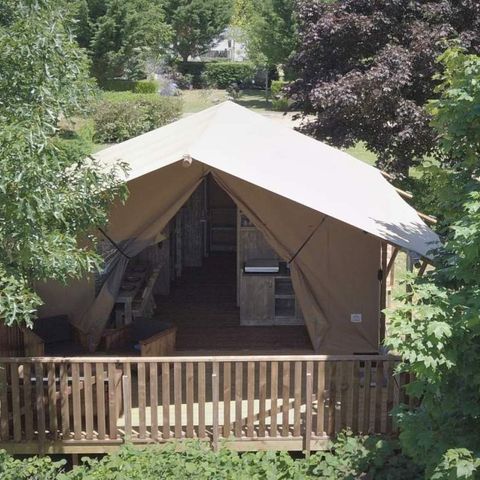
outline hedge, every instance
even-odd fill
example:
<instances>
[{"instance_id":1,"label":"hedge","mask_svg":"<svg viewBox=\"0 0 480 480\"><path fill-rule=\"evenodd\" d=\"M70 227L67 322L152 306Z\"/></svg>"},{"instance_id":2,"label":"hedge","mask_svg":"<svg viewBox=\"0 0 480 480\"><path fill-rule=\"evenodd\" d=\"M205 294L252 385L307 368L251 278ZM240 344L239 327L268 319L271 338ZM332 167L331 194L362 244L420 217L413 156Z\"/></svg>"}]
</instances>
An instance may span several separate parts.
<instances>
[{"instance_id":1,"label":"hedge","mask_svg":"<svg viewBox=\"0 0 480 480\"><path fill-rule=\"evenodd\" d=\"M183 62L176 64L175 68L179 73L188 78L191 79L191 84L193 88L203 88L207 86L204 75L207 63L208 62Z\"/></svg>"},{"instance_id":2,"label":"hedge","mask_svg":"<svg viewBox=\"0 0 480 480\"><path fill-rule=\"evenodd\" d=\"M136 81L132 80L122 79L107 79L109 80L104 80L99 83L100 88L106 91L115 91L119 92L128 91L133 91L134 87L135 87Z\"/></svg>"},{"instance_id":3,"label":"hedge","mask_svg":"<svg viewBox=\"0 0 480 480\"><path fill-rule=\"evenodd\" d=\"M92 114L94 123L95 133L94 140L98 143L114 143L124 141L167 124L179 118L182 112L182 102L179 98L163 97L156 94L134 94L129 92L107 93L94 105Z\"/></svg>"},{"instance_id":4,"label":"hedge","mask_svg":"<svg viewBox=\"0 0 480 480\"><path fill-rule=\"evenodd\" d=\"M294 458L285 452L274 452L240 453L224 449L214 453L208 446L199 442L188 442L180 445L172 443L161 446L155 445L139 448L127 445L115 453L99 459L83 459L83 464L68 472L64 470L64 462L54 462L47 457L24 460L15 460L0 451L0 479L5 480L78 480L180 480L184 479L207 480L252 480L256 479L277 480L347 480L359 478L382 480L415 480L424 478L423 472L399 452L397 444L374 437L356 437L342 433L330 450L314 453L308 458Z\"/></svg>"},{"instance_id":5,"label":"hedge","mask_svg":"<svg viewBox=\"0 0 480 480\"><path fill-rule=\"evenodd\" d=\"M232 84L245 85L252 84L255 76L256 70L253 64L246 62L209 62L205 68L205 75L208 85L218 88L229 88Z\"/></svg>"},{"instance_id":6,"label":"hedge","mask_svg":"<svg viewBox=\"0 0 480 480\"><path fill-rule=\"evenodd\" d=\"M210 62L184 62L176 65L176 70L184 76L188 76L191 81L193 88L199 88L212 87L225 89L236 83L240 85L251 84L256 76L256 69L254 65L248 62L240 62L212 61Z\"/></svg>"},{"instance_id":7,"label":"hedge","mask_svg":"<svg viewBox=\"0 0 480 480\"><path fill-rule=\"evenodd\" d=\"M128 91L136 93L156 93L158 90L158 84L156 81L148 80L138 80L116 79L110 79L100 82L100 88L105 91L122 92L126 92Z\"/></svg>"}]
</instances>

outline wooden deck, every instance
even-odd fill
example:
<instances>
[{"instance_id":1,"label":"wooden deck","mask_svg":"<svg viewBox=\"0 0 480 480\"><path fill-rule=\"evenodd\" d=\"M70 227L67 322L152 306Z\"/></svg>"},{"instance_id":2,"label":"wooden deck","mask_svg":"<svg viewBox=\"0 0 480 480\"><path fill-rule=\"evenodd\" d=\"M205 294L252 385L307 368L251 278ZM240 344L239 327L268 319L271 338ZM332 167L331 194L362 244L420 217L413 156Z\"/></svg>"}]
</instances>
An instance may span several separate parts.
<instances>
[{"instance_id":1,"label":"wooden deck","mask_svg":"<svg viewBox=\"0 0 480 480\"><path fill-rule=\"evenodd\" d=\"M392 357L364 356L297 356L226 356L142 358L74 358L0 359L0 447L12 453L97 453L113 451L126 441L139 445L195 438L210 442L215 449L222 445L241 450L267 449L308 451L324 448L327 440L347 426L357 433L396 433L388 412L402 401L405 378L392 375L396 360Z\"/></svg>"},{"instance_id":2,"label":"wooden deck","mask_svg":"<svg viewBox=\"0 0 480 480\"><path fill-rule=\"evenodd\" d=\"M181 276L173 287L170 296L156 298L157 307L155 319L173 322L177 327L176 351L179 355L224 354L310 354L314 353L308 334L304 326L240 326L240 314L236 302L236 263L235 254L226 253L205 258L203 267L195 268L184 268Z\"/></svg>"}]
</instances>

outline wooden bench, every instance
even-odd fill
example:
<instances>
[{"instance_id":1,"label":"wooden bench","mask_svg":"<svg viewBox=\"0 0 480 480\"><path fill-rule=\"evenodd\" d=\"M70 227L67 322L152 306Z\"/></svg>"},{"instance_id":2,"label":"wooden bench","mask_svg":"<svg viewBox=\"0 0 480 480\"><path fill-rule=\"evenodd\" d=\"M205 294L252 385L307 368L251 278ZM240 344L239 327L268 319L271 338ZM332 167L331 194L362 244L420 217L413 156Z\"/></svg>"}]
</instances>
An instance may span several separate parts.
<instances>
[{"instance_id":1,"label":"wooden bench","mask_svg":"<svg viewBox=\"0 0 480 480\"><path fill-rule=\"evenodd\" d=\"M140 346L141 356L169 356L173 354L175 350L177 326L172 326L145 339L139 341Z\"/></svg>"}]
</instances>

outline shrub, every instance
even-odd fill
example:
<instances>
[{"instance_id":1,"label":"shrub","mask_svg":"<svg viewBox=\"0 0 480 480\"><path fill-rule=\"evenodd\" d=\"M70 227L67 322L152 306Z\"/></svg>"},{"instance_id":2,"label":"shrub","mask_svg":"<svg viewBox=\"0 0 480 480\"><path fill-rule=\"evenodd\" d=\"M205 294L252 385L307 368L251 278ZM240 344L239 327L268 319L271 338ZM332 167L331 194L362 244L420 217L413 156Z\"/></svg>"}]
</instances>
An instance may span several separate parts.
<instances>
[{"instance_id":1,"label":"shrub","mask_svg":"<svg viewBox=\"0 0 480 480\"><path fill-rule=\"evenodd\" d=\"M323 480L331 479L346 480L353 480L359 478L382 480L420 480L424 478L424 472L407 457L401 453L398 441L386 440L373 436L354 436L349 432L341 432L329 450L321 451L316 453L306 460L303 470L305 478Z\"/></svg>"},{"instance_id":2,"label":"shrub","mask_svg":"<svg viewBox=\"0 0 480 480\"><path fill-rule=\"evenodd\" d=\"M193 85L194 78L192 74L184 74L180 72L174 72L172 76L173 81L175 82L178 88L183 89L190 89L194 86Z\"/></svg>"},{"instance_id":3,"label":"shrub","mask_svg":"<svg viewBox=\"0 0 480 480\"><path fill-rule=\"evenodd\" d=\"M308 458L294 458L286 452L252 452L240 454L223 448L218 452L213 452L208 445L193 441L180 444L171 443L161 446L153 445L142 448L136 448L127 445L115 453L99 459L83 459L83 464L66 473L62 473L63 464L44 459L34 458L22 461L16 461L4 454L3 463L0 467L0 478L7 480L117 480L121 479L136 480L171 480L184 479L207 480L213 479L224 480L251 480L255 479L290 480L351 480L359 478L381 480L415 480L423 478L423 473L406 457L399 453L396 442L382 440L376 437L355 437L347 433L342 433L328 451L317 452ZM19 472L27 471L30 467L30 476L14 476Z\"/></svg>"},{"instance_id":4,"label":"shrub","mask_svg":"<svg viewBox=\"0 0 480 480\"><path fill-rule=\"evenodd\" d=\"M210 86L218 88L227 88L234 84L243 85L252 83L255 75L256 70L253 64L245 62L209 62L205 68L205 78Z\"/></svg>"},{"instance_id":5,"label":"shrub","mask_svg":"<svg viewBox=\"0 0 480 480\"><path fill-rule=\"evenodd\" d=\"M22 460L18 460L8 455L2 450L0 450L0 479L5 480L60 480L65 463L64 461L55 462L49 457L33 457Z\"/></svg>"},{"instance_id":6,"label":"shrub","mask_svg":"<svg viewBox=\"0 0 480 480\"><path fill-rule=\"evenodd\" d=\"M272 105L272 109L278 111L284 111L288 110L289 104L288 100L285 96L283 90L286 86L289 83L284 81L278 80L273 80L271 83Z\"/></svg>"},{"instance_id":7,"label":"shrub","mask_svg":"<svg viewBox=\"0 0 480 480\"><path fill-rule=\"evenodd\" d=\"M157 93L159 88L158 82L149 80L139 80L134 83L133 90L134 93L146 94L153 93Z\"/></svg>"},{"instance_id":8,"label":"shrub","mask_svg":"<svg viewBox=\"0 0 480 480\"><path fill-rule=\"evenodd\" d=\"M113 143L123 141L167 124L179 118L182 111L182 102L177 98L162 97L155 94L134 94L127 92L106 94L95 105L93 111L93 118L95 126L95 141L101 143Z\"/></svg>"},{"instance_id":9,"label":"shrub","mask_svg":"<svg viewBox=\"0 0 480 480\"><path fill-rule=\"evenodd\" d=\"M100 82L100 86L103 90L110 91L116 91L120 92L125 91L132 91L137 81L132 80L122 79L107 79L109 80L104 80Z\"/></svg>"},{"instance_id":10,"label":"shrub","mask_svg":"<svg viewBox=\"0 0 480 480\"><path fill-rule=\"evenodd\" d=\"M204 73L206 68L207 62L184 62L176 64L176 68L177 72L183 75L191 80L191 84L193 88L202 88L206 86Z\"/></svg>"}]
</instances>

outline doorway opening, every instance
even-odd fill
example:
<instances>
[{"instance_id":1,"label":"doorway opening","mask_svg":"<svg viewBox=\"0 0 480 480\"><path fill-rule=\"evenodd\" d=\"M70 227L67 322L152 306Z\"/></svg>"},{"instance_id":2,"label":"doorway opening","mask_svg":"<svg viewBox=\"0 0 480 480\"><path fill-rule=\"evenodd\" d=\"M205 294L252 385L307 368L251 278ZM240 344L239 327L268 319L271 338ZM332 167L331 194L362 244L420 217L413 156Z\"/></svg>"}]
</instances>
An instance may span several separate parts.
<instances>
[{"instance_id":1,"label":"doorway opening","mask_svg":"<svg viewBox=\"0 0 480 480\"><path fill-rule=\"evenodd\" d=\"M163 263L168 262L168 278L160 281L161 287L156 290L156 309L154 315L156 319L174 324L177 328L175 351L177 355L201 353L217 354L260 353L312 353L312 347L291 286L288 268L268 245L261 232L255 228L239 210L231 198L217 183L210 174L196 190L170 223L166 231L168 239L163 242ZM254 260L279 264L279 270L271 275L258 275L245 273L245 265Z\"/></svg>"}]
</instances>

